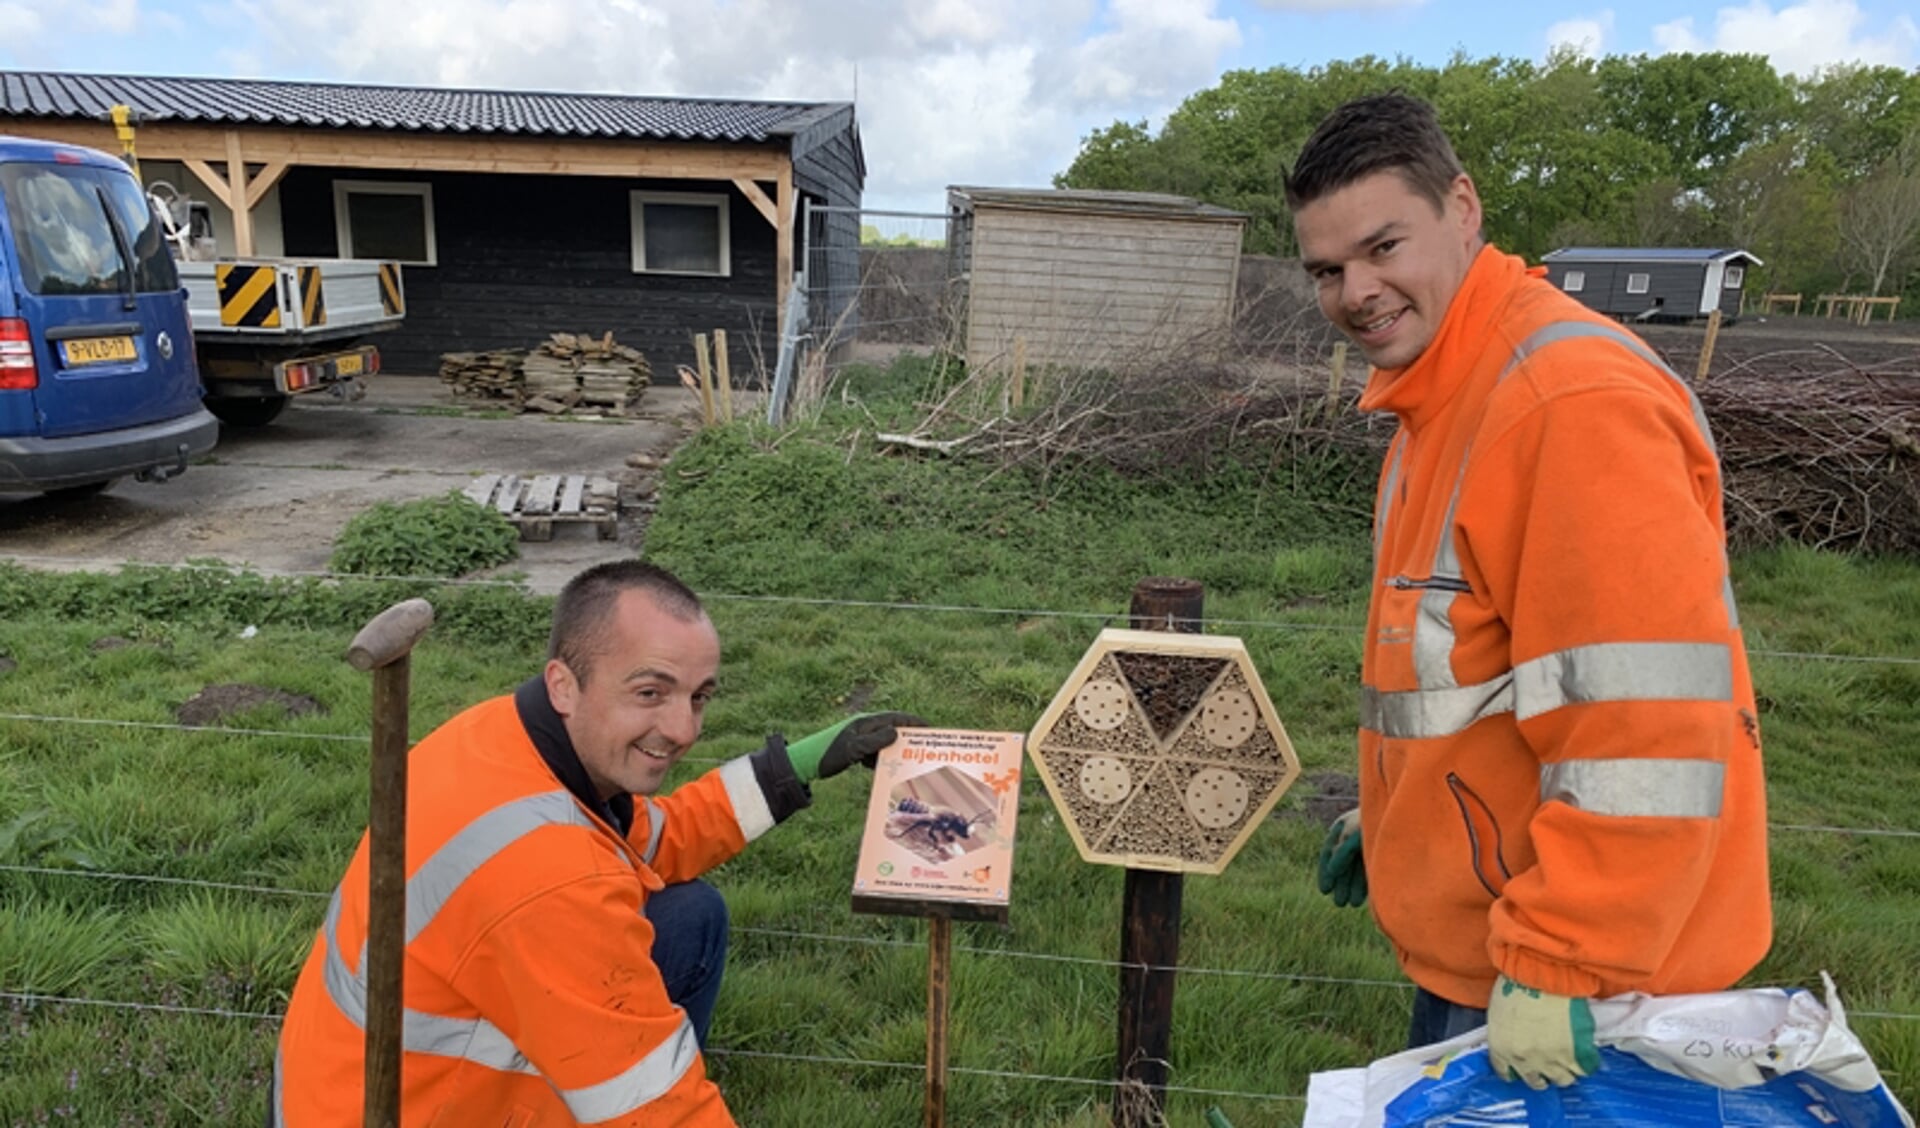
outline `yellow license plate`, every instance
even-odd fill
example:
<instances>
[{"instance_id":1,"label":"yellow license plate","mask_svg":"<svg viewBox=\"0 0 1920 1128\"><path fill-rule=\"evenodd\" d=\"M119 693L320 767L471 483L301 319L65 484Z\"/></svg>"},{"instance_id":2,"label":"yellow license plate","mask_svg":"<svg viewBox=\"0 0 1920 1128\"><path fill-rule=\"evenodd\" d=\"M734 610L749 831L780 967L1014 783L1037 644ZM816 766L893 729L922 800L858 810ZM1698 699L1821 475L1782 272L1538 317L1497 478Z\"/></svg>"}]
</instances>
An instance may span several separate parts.
<instances>
[{"instance_id":1,"label":"yellow license plate","mask_svg":"<svg viewBox=\"0 0 1920 1128\"><path fill-rule=\"evenodd\" d=\"M128 336L72 339L61 342L65 361L70 366L77 366L106 363L131 361L137 358L134 340Z\"/></svg>"},{"instance_id":2,"label":"yellow license plate","mask_svg":"<svg viewBox=\"0 0 1920 1128\"><path fill-rule=\"evenodd\" d=\"M352 376L361 374L365 367L363 358L358 354L348 354L337 357L334 368L339 376Z\"/></svg>"}]
</instances>

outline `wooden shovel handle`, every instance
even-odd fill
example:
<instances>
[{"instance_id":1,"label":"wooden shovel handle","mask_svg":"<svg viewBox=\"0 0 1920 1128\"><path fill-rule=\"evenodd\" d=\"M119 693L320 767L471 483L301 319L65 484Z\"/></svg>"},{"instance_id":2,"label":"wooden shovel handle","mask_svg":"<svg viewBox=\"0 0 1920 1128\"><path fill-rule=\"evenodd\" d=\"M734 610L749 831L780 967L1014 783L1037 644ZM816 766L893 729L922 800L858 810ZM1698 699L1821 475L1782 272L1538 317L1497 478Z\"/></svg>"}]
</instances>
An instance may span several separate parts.
<instances>
[{"instance_id":1,"label":"wooden shovel handle","mask_svg":"<svg viewBox=\"0 0 1920 1128\"><path fill-rule=\"evenodd\" d=\"M408 655L433 622L434 611L426 599L415 598L395 604L367 623L354 637L347 653L347 659L354 668L363 672L378 669Z\"/></svg>"}]
</instances>

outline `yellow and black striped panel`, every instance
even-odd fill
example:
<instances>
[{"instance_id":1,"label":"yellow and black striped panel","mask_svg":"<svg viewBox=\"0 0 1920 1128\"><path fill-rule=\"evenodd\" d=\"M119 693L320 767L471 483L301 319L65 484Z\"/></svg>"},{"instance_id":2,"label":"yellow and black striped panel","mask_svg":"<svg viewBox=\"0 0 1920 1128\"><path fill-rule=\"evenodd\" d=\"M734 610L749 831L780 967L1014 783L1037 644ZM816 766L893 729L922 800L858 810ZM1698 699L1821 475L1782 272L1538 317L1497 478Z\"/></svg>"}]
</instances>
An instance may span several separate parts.
<instances>
[{"instance_id":1,"label":"yellow and black striped panel","mask_svg":"<svg viewBox=\"0 0 1920 1128\"><path fill-rule=\"evenodd\" d=\"M381 262L378 268L381 301L384 313L389 316L404 316L405 304L400 282L400 265L395 262Z\"/></svg>"},{"instance_id":2,"label":"yellow and black striped panel","mask_svg":"<svg viewBox=\"0 0 1920 1128\"><path fill-rule=\"evenodd\" d=\"M280 326L280 309L276 281L276 270L273 266L235 263L218 263L215 267L215 280L220 303L222 326L276 328Z\"/></svg>"},{"instance_id":3,"label":"yellow and black striped panel","mask_svg":"<svg viewBox=\"0 0 1920 1128\"><path fill-rule=\"evenodd\" d=\"M320 267L310 265L298 267L298 277L303 327L312 328L325 325L327 320L326 307L323 289L323 279Z\"/></svg>"}]
</instances>

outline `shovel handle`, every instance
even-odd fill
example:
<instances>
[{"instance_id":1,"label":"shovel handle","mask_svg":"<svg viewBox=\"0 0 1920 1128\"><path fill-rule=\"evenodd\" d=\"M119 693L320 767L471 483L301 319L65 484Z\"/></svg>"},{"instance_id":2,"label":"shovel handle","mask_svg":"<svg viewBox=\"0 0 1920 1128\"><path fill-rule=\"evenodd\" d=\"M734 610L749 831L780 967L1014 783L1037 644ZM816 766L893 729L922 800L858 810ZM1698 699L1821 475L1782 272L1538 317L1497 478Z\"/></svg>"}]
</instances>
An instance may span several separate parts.
<instances>
[{"instance_id":1,"label":"shovel handle","mask_svg":"<svg viewBox=\"0 0 1920 1128\"><path fill-rule=\"evenodd\" d=\"M407 655L432 624L434 615L431 604L424 599L415 598L395 604L371 620L357 633L349 647L347 660L355 669L365 672L385 666Z\"/></svg>"}]
</instances>

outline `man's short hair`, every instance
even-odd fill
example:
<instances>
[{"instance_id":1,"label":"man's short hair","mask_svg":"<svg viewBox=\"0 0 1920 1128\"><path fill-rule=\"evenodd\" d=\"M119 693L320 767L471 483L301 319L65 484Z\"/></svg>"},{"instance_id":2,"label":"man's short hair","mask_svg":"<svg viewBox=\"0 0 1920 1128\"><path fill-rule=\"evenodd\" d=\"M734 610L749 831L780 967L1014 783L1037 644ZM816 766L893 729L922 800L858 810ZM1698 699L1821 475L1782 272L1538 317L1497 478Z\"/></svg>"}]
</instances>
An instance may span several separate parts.
<instances>
[{"instance_id":1,"label":"man's short hair","mask_svg":"<svg viewBox=\"0 0 1920 1128\"><path fill-rule=\"evenodd\" d=\"M660 609L677 618L692 622L705 616L704 608L693 590L664 568L637 559L598 564L574 576L563 588L556 601L547 657L564 662L583 686L587 681L593 659L603 650L608 625L620 595L628 591L644 592Z\"/></svg>"},{"instance_id":2,"label":"man's short hair","mask_svg":"<svg viewBox=\"0 0 1920 1128\"><path fill-rule=\"evenodd\" d=\"M1284 182L1287 204L1295 210L1380 171L1397 172L1414 191L1428 199L1439 210L1443 210L1449 188L1464 170L1431 105L1400 92L1363 97L1344 104L1324 119L1310 136Z\"/></svg>"}]
</instances>

